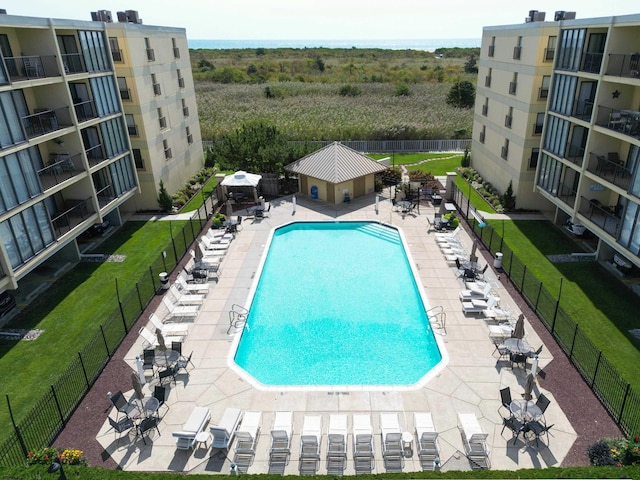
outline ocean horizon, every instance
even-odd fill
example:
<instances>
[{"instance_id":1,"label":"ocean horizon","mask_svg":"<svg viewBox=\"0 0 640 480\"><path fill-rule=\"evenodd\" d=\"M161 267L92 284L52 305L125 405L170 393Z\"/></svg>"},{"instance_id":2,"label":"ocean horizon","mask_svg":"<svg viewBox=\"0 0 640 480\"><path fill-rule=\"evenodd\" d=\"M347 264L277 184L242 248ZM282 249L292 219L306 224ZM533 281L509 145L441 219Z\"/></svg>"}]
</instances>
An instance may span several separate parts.
<instances>
[{"instance_id":1,"label":"ocean horizon","mask_svg":"<svg viewBox=\"0 0 640 480\"><path fill-rule=\"evenodd\" d=\"M356 48L368 49L374 48L396 50L414 50L433 51L439 48L479 48L481 44L481 38L468 39L452 38L450 39L345 39L339 40L317 39L235 39L231 40L209 39L188 39L188 46L192 49L245 49L264 48L268 49L277 48Z\"/></svg>"}]
</instances>

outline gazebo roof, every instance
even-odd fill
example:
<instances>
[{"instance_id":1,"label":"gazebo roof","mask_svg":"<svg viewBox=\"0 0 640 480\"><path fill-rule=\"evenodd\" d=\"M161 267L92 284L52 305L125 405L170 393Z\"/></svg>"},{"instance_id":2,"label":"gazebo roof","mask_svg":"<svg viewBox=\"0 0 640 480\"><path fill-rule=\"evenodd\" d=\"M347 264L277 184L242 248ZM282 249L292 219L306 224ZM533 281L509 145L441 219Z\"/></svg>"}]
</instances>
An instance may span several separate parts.
<instances>
[{"instance_id":1,"label":"gazebo roof","mask_svg":"<svg viewBox=\"0 0 640 480\"><path fill-rule=\"evenodd\" d=\"M367 175L384 171L387 168L371 158L337 142L334 142L286 166L287 171L315 178L331 183L337 184Z\"/></svg>"}]
</instances>

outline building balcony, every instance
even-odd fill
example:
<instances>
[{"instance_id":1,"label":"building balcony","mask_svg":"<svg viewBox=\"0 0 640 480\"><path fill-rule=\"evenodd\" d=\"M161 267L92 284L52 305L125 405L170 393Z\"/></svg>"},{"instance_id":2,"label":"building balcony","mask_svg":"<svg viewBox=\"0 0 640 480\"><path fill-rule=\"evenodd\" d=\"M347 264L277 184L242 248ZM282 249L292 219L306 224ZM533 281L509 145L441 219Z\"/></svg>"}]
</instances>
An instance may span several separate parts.
<instances>
[{"instance_id":1,"label":"building balcony","mask_svg":"<svg viewBox=\"0 0 640 480\"><path fill-rule=\"evenodd\" d=\"M85 151L88 161L91 166L95 166L104 161L108 158L104 148L102 144L99 144L92 146Z\"/></svg>"},{"instance_id":2,"label":"building balcony","mask_svg":"<svg viewBox=\"0 0 640 480\"><path fill-rule=\"evenodd\" d=\"M581 65L579 70L583 72L592 73L599 73L601 68L603 57L603 53L597 53L585 52L582 56L582 60Z\"/></svg>"},{"instance_id":3,"label":"building balcony","mask_svg":"<svg viewBox=\"0 0 640 480\"><path fill-rule=\"evenodd\" d=\"M509 153L508 147L502 146L501 149L501 158L504 158L502 159L507 160L508 158L508 151Z\"/></svg>"},{"instance_id":4,"label":"building balcony","mask_svg":"<svg viewBox=\"0 0 640 480\"><path fill-rule=\"evenodd\" d=\"M616 238L622 220L614 214L618 210L617 206L611 207L602 205L597 199L591 199L581 196L578 213L592 223L614 238Z\"/></svg>"},{"instance_id":5,"label":"building balcony","mask_svg":"<svg viewBox=\"0 0 640 480\"><path fill-rule=\"evenodd\" d=\"M4 59L8 76L9 76L12 82L37 79L51 77L57 77L61 76L56 59L54 55L46 56L31 56L7 57Z\"/></svg>"},{"instance_id":6,"label":"building balcony","mask_svg":"<svg viewBox=\"0 0 640 480\"><path fill-rule=\"evenodd\" d=\"M56 238L59 238L72 230L94 214L91 199L90 198L83 200L76 200L72 199L64 200L62 209L59 210L51 220L53 226L56 234Z\"/></svg>"},{"instance_id":7,"label":"building balcony","mask_svg":"<svg viewBox=\"0 0 640 480\"><path fill-rule=\"evenodd\" d=\"M49 133L71 125L69 117L69 107L62 107L54 110L50 109L36 109L36 113L22 117L20 117L26 134L29 139Z\"/></svg>"},{"instance_id":8,"label":"building balcony","mask_svg":"<svg viewBox=\"0 0 640 480\"><path fill-rule=\"evenodd\" d=\"M593 110L593 100L579 100L575 102L573 111L572 116L581 120L588 122L590 121L592 116Z\"/></svg>"},{"instance_id":9,"label":"building balcony","mask_svg":"<svg viewBox=\"0 0 640 480\"><path fill-rule=\"evenodd\" d=\"M565 154L564 158L574 164L578 166L582 166L585 150L584 148L573 145L568 145Z\"/></svg>"},{"instance_id":10,"label":"building balcony","mask_svg":"<svg viewBox=\"0 0 640 480\"><path fill-rule=\"evenodd\" d=\"M566 185L562 184L558 186L558 194L555 196L572 210L575 206L577 195L577 191Z\"/></svg>"},{"instance_id":11,"label":"building balcony","mask_svg":"<svg viewBox=\"0 0 640 480\"><path fill-rule=\"evenodd\" d=\"M179 59L180 57L180 49L178 47L174 47L173 50L173 54L175 59Z\"/></svg>"},{"instance_id":12,"label":"building balcony","mask_svg":"<svg viewBox=\"0 0 640 480\"><path fill-rule=\"evenodd\" d=\"M73 155L66 153L50 153L47 166L37 171L40 181L41 188L43 192L81 173L82 169L78 168L77 165L81 165L82 160L80 154Z\"/></svg>"},{"instance_id":13,"label":"building balcony","mask_svg":"<svg viewBox=\"0 0 640 480\"><path fill-rule=\"evenodd\" d=\"M124 101L130 101L132 100L131 96L131 92L129 88L124 89L120 88L119 90L121 99Z\"/></svg>"},{"instance_id":14,"label":"building balcony","mask_svg":"<svg viewBox=\"0 0 640 480\"><path fill-rule=\"evenodd\" d=\"M589 159L587 167L587 171L595 174L603 180L625 190L629 188L631 182L632 172L626 168L622 161L620 160L617 152L611 152L607 155L590 152Z\"/></svg>"},{"instance_id":15,"label":"building balcony","mask_svg":"<svg viewBox=\"0 0 640 480\"><path fill-rule=\"evenodd\" d=\"M139 134L137 124L129 124L131 125L127 125L128 132L130 136L139 136Z\"/></svg>"},{"instance_id":16,"label":"building balcony","mask_svg":"<svg viewBox=\"0 0 640 480\"><path fill-rule=\"evenodd\" d=\"M148 48L146 50L146 54L148 61L155 61L155 54L154 49Z\"/></svg>"},{"instance_id":17,"label":"building balcony","mask_svg":"<svg viewBox=\"0 0 640 480\"><path fill-rule=\"evenodd\" d=\"M605 74L618 77L631 78L640 78L640 53L636 53L632 54L609 54L609 60Z\"/></svg>"},{"instance_id":18,"label":"building balcony","mask_svg":"<svg viewBox=\"0 0 640 480\"><path fill-rule=\"evenodd\" d=\"M159 83L154 83L152 86L154 95L157 96L161 95L161 88Z\"/></svg>"},{"instance_id":19,"label":"building balcony","mask_svg":"<svg viewBox=\"0 0 640 480\"><path fill-rule=\"evenodd\" d=\"M539 88L538 100L544 100L548 98L549 90L549 88L547 87L543 87Z\"/></svg>"},{"instance_id":20,"label":"building balcony","mask_svg":"<svg viewBox=\"0 0 640 480\"><path fill-rule=\"evenodd\" d=\"M596 125L600 126L633 138L640 139L640 111L627 109L614 109L610 107L602 106L598 106Z\"/></svg>"},{"instance_id":21,"label":"building balcony","mask_svg":"<svg viewBox=\"0 0 640 480\"><path fill-rule=\"evenodd\" d=\"M489 105L486 104L482 105L482 114L483 116L487 116L488 114L488 106Z\"/></svg>"},{"instance_id":22,"label":"building balcony","mask_svg":"<svg viewBox=\"0 0 640 480\"><path fill-rule=\"evenodd\" d=\"M185 88L185 81L183 77L179 77L178 80L178 84L179 88Z\"/></svg>"},{"instance_id":23,"label":"building balcony","mask_svg":"<svg viewBox=\"0 0 640 480\"><path fill-rule=\"evenodd\" d=\"M73 54L62 54L63 65L65 69L65 73L70 74L83 73L87 72L84 60L83 55L79 53L75 53ZM109 70L107 68L105 71Z\"/></svg>"},{"instance_id":24,"label":"building balcony","mask_svg":"<svg viewBox=\"0 0 640 480\"><path fill-rule=\"evenodd\" d=\"M189 117L189 107L183 107L183 116L185 117Z\"/></svg>"},{"instance_id":25,"label":"building balcony","mask_svg":"<svg viewBox=\"0 0 640 480\"><path fill-rule=\"evenodd\" d=\"M484 144L485 142L485 137L486 135L484 131L481 131L479 135L479 141Z\"/></svg>"},{"instance_id":26,"label":"building balcony","mask_svg":"<svg viewBox=\"0 0 640 480\"><path fill-rule=\"evenodd\" d=\"M89 100L90 101L84 101L74 104L74 108L78 122L84 122L98 117L93 101Z\"/></svg>"},{"instance_id":27,"label":"building balcony","mask_svg":"<svg viewBox=\"0 0 640 480\"><path fill-rule=\"evenodd\" d=\"M517 90L517 82L510 82L509 85L509 94L514 95L516 94Z\"/></svg>"},{"instance_id":28,"label":"building balcony","mask_svg":"<svg viewBox=\"0 0 640 480\"><path fill-rule=\"evenodd\" d=\"M107 186L101 189L96 192L97 197L99 206L101 209L105 207L110 203L117 198L114 190L111 185L107 185Z\"/></svg>"},{"instance_id":29,"label":"building balcony","mask_svg":"<svg viewBox=\"0 0 640 480\"><path fill-rule=\"evenodd\" d=\"M505 127L510 128L512 127L512 123L513 117L510 115L506 115L505 118Z\"/></svg>"}]
</instances>

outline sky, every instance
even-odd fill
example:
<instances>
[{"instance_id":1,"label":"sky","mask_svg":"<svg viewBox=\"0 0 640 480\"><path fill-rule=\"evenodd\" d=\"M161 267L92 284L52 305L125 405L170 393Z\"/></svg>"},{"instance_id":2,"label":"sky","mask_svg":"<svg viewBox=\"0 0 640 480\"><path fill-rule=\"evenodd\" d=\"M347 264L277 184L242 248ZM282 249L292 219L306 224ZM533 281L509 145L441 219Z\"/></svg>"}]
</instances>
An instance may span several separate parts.
<instances>
[{"instance_id":1,"label":"sky","mask_svg":"<svg viewBox=\"0 0 640 480\"><path fill-rule=\"evenodd\" d=\"M481 38L483 26L490 26L522 23L530 10L545 11L547 21L552 20L556 10L575 11L578 18L602 17L640 13L640 2L636 0L615 0L610 3L603 0L547 0L525 2L510 0L306 0L179 0L174 2L169 0L62 0L57 2L49 0L5 0L0 5L8 14L55 18L91 20L90 11L110 10L115 21L117 11L137 10L144 24L186 28L189 39L412 39Z\"/></svg>"}]
</instances>

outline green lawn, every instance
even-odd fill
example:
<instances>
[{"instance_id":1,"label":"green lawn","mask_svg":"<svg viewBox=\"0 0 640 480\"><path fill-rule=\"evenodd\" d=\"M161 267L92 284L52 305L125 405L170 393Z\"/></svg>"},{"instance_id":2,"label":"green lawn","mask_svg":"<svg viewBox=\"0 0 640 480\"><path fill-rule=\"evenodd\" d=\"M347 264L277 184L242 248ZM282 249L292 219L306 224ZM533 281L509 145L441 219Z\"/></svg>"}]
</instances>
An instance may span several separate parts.
<instances>
[{"instance_id":1,"label":"green lawn","mask_svg":"<svg viewBox=\"0 0 640 480\"><path fill-rule=\"evenodd\" d=\"M452 153L442 153L438 152L436 153L380 154L368 154L366 155L377 160L383 158L388 157L392 157L392 165L398 166L405 165L409 171L418 170L431 173L435 176L444 176L448 172L454 171L461 164L462 154ZM425 160L429 160L427 162L419 163Z\"/></svg>"},{"instance_id":2,"label":"green lawn","mask_svg":"<svg viewBox=\"0 0 640 480\"><path fill-rule=\"evenodd\" d=\"M561 306L573 319L616 368L622 377L640 393L640 378L637 374L637 367L640 363L640 341L629 334L628 330L634 327L637 317L631 313L636 311L639 299L615 277L598 264L590 263L566 263L552 264L545 255L577 252L581 251L572 240L547 221L509 221L489 220L488 222L501 236L504 227L504 241L514 253L557 299L562 278Z\"/></svg>"},{"instance_id":3,"label":"green lawn","mask_svg":"<svg viewBox=\"0 0 640 480\"><path fill-rule=\"evenodd\" d=\"M105 318L118 308L116 293L116 278L122 299L130 291L171 241L170 230L172 224L174 234L180 231L185 222L128 222L99 247L96 253L105 253L126 255L125 262L88 263L82 262L58 280L42 295L18 315L7 327L12 328L35 328L45 330L35 341L10 342L0 340L0 371L4 372L0 394L4 397L8 393L15 418L19 422L77 355ZM7 405L5 400L0 408L0 425L10 425ZM0 434L1 442L11 433L12 429L4 429Z\"/></svg>"}]
</instances>

